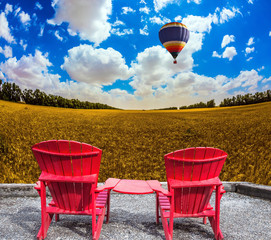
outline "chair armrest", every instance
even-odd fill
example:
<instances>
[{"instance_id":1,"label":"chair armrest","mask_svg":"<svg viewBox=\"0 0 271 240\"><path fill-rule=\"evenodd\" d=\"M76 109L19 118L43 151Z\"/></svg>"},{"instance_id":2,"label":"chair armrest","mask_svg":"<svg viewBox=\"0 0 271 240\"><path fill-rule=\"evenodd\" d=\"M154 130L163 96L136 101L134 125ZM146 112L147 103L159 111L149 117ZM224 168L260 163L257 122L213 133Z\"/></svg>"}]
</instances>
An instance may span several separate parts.
<instances>
[{"instance_id":1,"label":"chair armrest","mask_svg":"<svg viewBox=\"0 0 271 240\"><path fill-rule=\"evenodd\" d=\"M110 178L106 180L104 185L101 186L95 189L95 192L102 192L103 190L110 189L110 190L112 189L119 183L120 179L112 178Z\"/></svg>"},{"instance_id":2,"label":"chair armrest","mask_svg":"<svg viewBox=\"0 0 271 240\"><path fill-rule=\"evenodd\" d=\"M40 181L58 182L65 182L82 183L96 183L97 181L97 174L94 174L82 176L64 176L56 175L44 172L42 172L39 178Z\"/></svg>"},{"instance_id":3,"label":"chair armrest","mask_svg":"<svg viewBox=\"0 0 271 240\"><path fill-rule=\"evenodd\" d=\"M223 185L220 185L222 186L218 186L221 188L220 193L222 194L226 193L226 190L225 190Z\"/></svg>"},{"instance_id":4,"label":"chair armrest","mask_svg":"<svg viewBox=\"0 0 271 240\"><path fill-rule=\"evenodd\" d=\"M35 187L34 185L34 189L36 189L38 191L42 190L41 189L41 182L39 181L37 181Z\"/></svg>"},{"instance_id":5,"label":"chair armrest","mask_svg":"<svg viewBox=\"0 0 271 240\"><path fill-rule=\"evenodd\" d=\"M171 188L180 188L197 187L201 187L214 186L218 186L222 185L222 182L218 179L220 178L216 177L211 179L206 180L196 181L185 181L173 179L168 179L169 184Z\"/></svg>"},{"instance_id":6,"label":"chair armrest","mask_svg":"<svg viewBox=\"0 0 271 240\"><path fill-rule=\"evenodd\" d=\"M172 196L172 193L171 193L167 190L161 187L160 181L159 183L157 180L148 180L147 182L150 187L153 191L161 193L165 195L166 196Z\"/></svg>"}]
</instances>

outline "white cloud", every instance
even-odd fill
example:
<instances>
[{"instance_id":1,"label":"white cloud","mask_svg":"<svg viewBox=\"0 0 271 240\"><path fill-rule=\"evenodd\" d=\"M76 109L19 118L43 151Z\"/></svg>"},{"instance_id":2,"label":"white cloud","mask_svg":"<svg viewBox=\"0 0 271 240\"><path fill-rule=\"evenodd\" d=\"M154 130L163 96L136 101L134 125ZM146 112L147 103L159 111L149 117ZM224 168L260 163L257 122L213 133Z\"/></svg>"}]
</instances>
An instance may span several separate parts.
<instances>
[{"instance_id":1,"label":"white cloud","mask_svg":"<svg viewBox=\"0 0 271 240\"><path fill-rule=\"evenodd\" d=\"M17 16L18 14L21 10L21 8L19 7L17 7L14 12L14 16Z\"/></svg>"},{"instance_id":2,"label":"white cloud","mask_svg":"<svg viewBox=\"0 0 271 240\"><path fill-rule=\"evenodd\" d=\"M148 27L146 24L143 29L139 29L139 31L141 35L149 35L148 28Z\"/></svg>"},{"instance_id":3,"label":"white cloud","mask_svg":"<svg viewBox=\"0 0 271 240\"><path fill-rule=\"evenodd\" d=\"M155 17L150 18L150 22L153 23L161 25L164 24L171 22L169 21L171 20L165 17L162 18L154 16Z\"/></svg>"},{"instance_id":4,"label":"white cloud","mask_svg":"<svg viewBox=\"0 0 271 240\"><path fill-rule=\"evenodd\" d=\"M271 38L271 31L269 31L269 35Z\"/></svg>"},{"instance_id":5,"label":"white cloud","mask_svg":"<svg viewBox=\"0 0 271 240\"><path fill-rule=\"evenodd\" d=\"M226 22L230 20L230 19L235 17L237 13L241 13L240 12L238 8L233 7L230 9L228 9L224 7L220 12L220 10L218 7L215 12L219 14L219 21L221 24Z\"/></svg>"},{"instance_id":6,"label":"white cloud","mask_svg":"<svg viewBox=\"0 0 271 240\"><path fill-rule=\"evenodd\" d=\"M145 14L149 14L150 10L147 6L140 8L139 11L145 13Z\"/></svg>"},{"instance_id":7,"label":"white cloud","mask_svg":"<svg viewBox=\"0 0 271 240\"><path fill-rule=\"evenodd\" d=\"M38 2L37 1L35 5L37 9L42 10L43 8L43 6Z\"/></svg>"},{"instance_id":8,"label":"white cloud","mask_svg":"<svg viewBox=\"0 0 271 240\"><path fill-rule=\"evenodd\" d=\"M258 82L262 80L264 78L261 76L257 74L259 73L255 70L253 69L249 71L248 70L240 72L239 76L233 79L229 79L229 81L225 84L223 85L222 90L224 91L228 91L236 88L243 87L249 87L252 89L258 88L257 87Z\"/></svg>"},{"instance_id":9,"label":"white cloud","mask_svg":"<svg viewBox=\"0 0 271 240\"><path fill-rule=\"evenodd\" d=\"M29 14L24 12L23 10L19 15L20 21L23 23L21 24L28 25L31 19L30 20L30 15Z\"/></svg>"},{"instance_id":10,"label":"white cloud","mask_svg":"<svg viewBox=\"0 0 271 240\"><path fill-rule=\"evenodd\" d=\"M155 11L157 12L168 5L169 4L171 4L177 1L175 0L153 0Z\"/></svg>"},{"instance_id":11,"label":"white cloud","mask_svg":"<svg viewBox=\"0 0 271 240\"><path fill-rule=\"evenodd\" d=\"M67 30L70 36L76 36L78 34L76 32L69 28Z\"/></svg>"},{"instance_id":12,"label":"white cloud","mask_svg":"<svg viewBox=\"0 0 271 240\"><path fill-rule=\"evenodd\" d=\"M10 58L5 62L0 64L0 68L7 78L17 83L24 88L28 88L37 89L35 88L51 90L55 88L59 81L60 76L57 74L50 74L48 71L48 67L52 65L48 59L48 54L42 54L39 50L35 50L35 55L22 56L21 59L17 60L16 57Z\"/></svg>"},{"instance_id":13,"label":"white cloud","mask_svg":"<svg viewBox=\"0 0 271 240\"><path fill-rule=\"evenodd\" d=\"M109 31L113 34L114 34L118 36L130 35L133 34L133 29L126 29L120 30L120 28L114 28Z\"/></svg>"},{"instance_id":14,"label":"white cloud","mask_svg":"<svg viewBox=\"0 0 271 240\"><path fill-rule=\"evenodd\" d=\"M44 36L43 35L45 26L43 25L41 25L40 28L40 33L37 35L40 37Z\"/></svg>"},{"instance_id":15,"label":"white cloud","mask_svg":"<svg viewBox=\"0 0 271 240\"><path fill-rule=\"evenodd\" d=\"M201 0L187 0L188 3L193 2L197 4L200 4L201 2Z\"/></svg>"},{"instance_id":16,"label":"white cloud","mask_svg":"<svg viewBox=\"0 0 271 240\"><path fill-rule=\"evenodd\" d=\"M126 24L124 22L117 19L116 20L112 25L113 27L118 26L123 26Z\"/></svg>"},{"instance_id":17,"label":"white cloud","mask_svg":"<svg viewBox=\"0 0 271 240\"><path fill-rule=\"evenodd\" d=\"M160 46L155 46L146 49L137 55L136 61L132 62L132 67L135 74L133 80L130 84L135 90L135 96L143 98L147 97L151 97L155 91L153 88L161 88L162 85L167 84L168 80L172 78L175 74L181 71L187 71L192 69L193 64L193 60L189 52L184 53L184 55L179 57L179 64L172 64L173 59L169 53L165 49Z\"/></svg>"},{"instance_id":18,"label":"white cloud","mask_svg":"<svg viewBox=\"0 0 271 240\"><path fill-rule=\"evenodd\" d=\"M57 29L57 32L56 30L54 34L58 40L63 41L63 36L62 38L59 34L59 31Z\"/></svg>"},{"instance_id":19,"label":"white cloud","mask_svg":"<svg viewBox=\"0 0 271 240\"><path fill-rule=\"evenodd\" d=\"M257 69L258 72L265 69L265 67L263 66Z\"/></svg>"},{"instance_id":20,"label":"white cloud","mask_svg":"<svg viewBox=\"0 0 271 240\"><path fill-rule=\"evenodd\" d=\"M249 5L250 4L254 4L253 3L254 0L248 0Z\"/></svg>"},{"instance_id":21,"label":"white cloud","mask_svg":"<svg viewBox=\"0 0 271 240\"><path fill-rule=\"evenodd\" d=\"M4 12L3 11L0 15L0 37L3 37L7 42L11 43L15 42L15 40L13 36L11 35L7 20Z\"/></svg>"},{"instance_id":22,"label":"white cloud","mask_svg":"<svg viewBox=\"0 0 271 240\"><path fill-rule=\"evenodd\" d=\"M135 13L136 11L130 7L122 7L122 13L120 14L125 14L125 15L129 13Z\"/></svg>"},{"instance_id":23,"label":"white cloud","mask_svg":"<svg viewBox=\"0 0 271 240\"><path fill-rule=\"evenodd\" d=\"M227 47L223 53L222 56L224 58L228 58L230 62L232 60L235 55L237 55L237 53L235 47Z\"/></svg>"},{"instance_id":24,"label":"white cloud","mask_svg":"<svg viewBox=\"0 0 271 240\"><path fill-rule=\"evenodd\" d=\"M174 21L179 22L183 21L182 20L182 18L179 14L178 16L174 18Z\"/></svg>"},{"instance_id":25,"label":"white cloud","mask_svg":"<svg viewBox=\"0 0 271 240\"><path fill-rule=\"evenodd\" d=\"M202 33L203 32L210 32L211 28L211 25L213 21L213 16L214 15L210 14L206 17L199 16L189 15L183 19L182 23L183 23L187 26L190 31L198 32Z\"/></svg>"},{"instance_id":26,"label":"white cloud","mask_svg":"<svg viewBox=\"0 0 271 240\"><path fill-rule=\"evenodd\" d=\"M255 48L254 47L250 48L248 46L245 50L246 53L245 54L246 56L251 53L255 51ZM246 60L249 61L253 58L251 56L249 59Z\"/></svg>"},{"instance_id":27,"label":"white cloud","mask_svg":"<svg viewBox=\"0 0 271 240\"><path fill-rule=\"evenodd\" d=\"M110 36L111 25L108 21L110 16L112 12L112 4L111 0L94 0L90 1L86 0L77 1L69 0L60 0L55 3L56 5L56 13L54 19L48 21L48 23L53 24L57 24L59 25L63 22L69 22L69 28L74 32L79 32L80 36L83 40L88 40L95 43L96 46L105 40Z\"/></svg>"},{"instance_id":28,"label":"white cloud","mask_svg":"<svg viewBox=\"0 0 271 240\"><path fill-rule=\"evenodd\" d=\"M4 54L5 58L9 58L12 57L12 48L11 47L6 45L4 48L4 50L0 45L0 53Z\"/></svg>"},{"instance_id":29,"label":"white cloud","mask_svg":"<svg viewBox=\"0 0 271 240\"><path fill-rule=\"evenodd\" d=\"M5 14L7 15L11 12L13 11L13 6L7 3L5 7Z\"/></svg>"},{"instance_id":30,"label":"white cloud","mask_svg":"<svg viewBox=\"0 0 271 240\"><path fill-rule=\"evenodd\" d=\"M69 50L68 55L64 59L64 63L61 67L62 69L67 71L71 78L77 81L89 83L98 86L105 85L109 85L113 83L118 79L125 80L129 78L131 74L131 72L126 64L124 59L122 55L118 52L112 48L102 49L103 48L96 49L89 45L80 45Z\"/></svg>"},{"instance_id":31,"label":"white cloud","mask_svg":"<svg viewBox=\"0 0 271 240\"><path fill-rule=\"evenodd\" d=\"M222 58L221 57L223 56L219 55L216 51L213 51L212 57Z\"/></svg>"},{"instance_id":32,"label":"white cloud","mask_svg":"<svg viewBox=\"0 0 271 240\"><path fill-rule=\"evenodd\" d=\"M261 82L263 83L267 83L265 82L271 81L271 77L267 78L266 78Z\"/></svg>"},{"instance_id":33,"label":"white cloud","mask_svg":"<svg viewBox=\"0 0 271 240\"><path fill-rule=\"evenodd\" d=\"M252 37L250 37L247 44L249 46L255 43L254 40L254 38Z\"/></svg>"},{"instance_id":34,"label":"white cloud","mask_svg":"<svg viewBox=\"0 0 271 240\"><path fill-rule=\"evenodd\" d=\"M250 48L248 46L245 50L246 54L247 55L255 51L255 48L254 47Z\"/></svg>"},{"instance_id":35,"label":"white cloud","mask_svg":"<svg viewBox=\"0 0 271 240\"><path fill-rule=\"evenodd\" d=\"M27 47L27 43L23 40L21 39L19 43L23 48L24 50L25 51Z\"/></svg>"},{"instance_id":36,"label":"white cloud","mask_svg":"<svg viewBox=\"0 0 271 240\"><path fill-rule=\"evenodd\" d=\"M223 38L221 45L221 48L223 48L231 42L235 42L235 36L233 35L225 35Z\"/></svg>"}]
</instances>

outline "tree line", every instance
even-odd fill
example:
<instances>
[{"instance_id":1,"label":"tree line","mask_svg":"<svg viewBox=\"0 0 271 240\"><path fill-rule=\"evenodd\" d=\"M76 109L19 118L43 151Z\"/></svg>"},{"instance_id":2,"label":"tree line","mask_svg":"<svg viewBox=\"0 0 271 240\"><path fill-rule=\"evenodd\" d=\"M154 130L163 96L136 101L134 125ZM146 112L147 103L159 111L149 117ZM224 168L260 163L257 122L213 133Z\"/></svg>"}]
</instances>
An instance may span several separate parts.
<instances>
[{"instance_id":1,"label":"tree line","mask_svg":"<svg viewBox=\"0 0 271 240\"><path fill-rule=\"evenodd\" d=\"M219 106L222 107L232 106L236 106L252 104L264 102L271 101L271 90L266 90L268 91L261 92L257 92L254 94L248 93L244 95L240 95L234 96L231 98L227 98L222 101Z\"/></svg>"},{"instance_id":2,"label":"tree line","mask_svg":"<svg viewBox=\"0 0 271 240\"><path fill-rule=\"evenodd\" d=\"M106 104L97 103L93 103L86 101L81 101L77 99L68 99L58 96L50 94L48 95L44 92L43 92L38 89L34 91L30 89L25 89L22 91L19 86L14 83L4 82L0 79L0 100L3 100L15 102L24 102L27 104L46 106L61 107L65 108L88 109L117 109Z\"/></svg>"},{"instance_id":3,"label":"tree line","mask_svg":"<svg viewBox=\"0 0 271 240\"><path fill-rule=\"evenodd\" d=\"M211 108L215 107L215 102L213 98L212 100L211 100L206 103L201 102L199 103L194 104L187 106L181 106L180 109L185 109L200 108Z\"/></svg>"}]
</instances>

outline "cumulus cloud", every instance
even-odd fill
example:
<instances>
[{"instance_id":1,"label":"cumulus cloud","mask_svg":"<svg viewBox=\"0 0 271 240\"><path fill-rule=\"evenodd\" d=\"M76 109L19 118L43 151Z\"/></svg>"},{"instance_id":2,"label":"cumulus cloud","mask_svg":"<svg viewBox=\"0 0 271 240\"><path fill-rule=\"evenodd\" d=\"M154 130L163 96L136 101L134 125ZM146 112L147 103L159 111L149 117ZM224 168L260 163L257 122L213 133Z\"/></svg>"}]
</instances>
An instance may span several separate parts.
<instances>
[{"instance_id":1,"label":"cumulus cloud","mask_svg":"<svg viewBox=\"0 0 271 240\"><path fill-rule=\"evenodd\" d=\"M223 38L221 45L221 48L223 48L231 42L235 42L235 36L233 35L225 35Z\"/></svg>"},{"instance_id":2,"label":"cumulus cloud","mask_svg":"<svg viewBox=\"0 0 271 240\"><path fill-rule=\"evenodd\" d=\"M189 26L189 30L191 31L203 33L201 32L210 32L211 28L211 25L213 21L213 16L214 15L210 14L206 17L199 16L189 15L183 19L182 23L183 23L187 26Z\"/></svg>"},{"instance_id":3,"label":"cumulus cloud","mask_svg":"<svg viewBox=\"0 0 271 240\"><path fill-rule=\"evenodd\" d=\"M15 41L14 37L11 35L10 30L6 16L4 12L3 11L0 15L0 37L4 38L7 42L12 43L16 42Z\"/></svg>"},{"instance_id":4,"label":"cumulus cloud","mask_svg":"<svg viewBox=\"0 0 271 240\"><path fill-rule=\"evenodd\" d=\"M117 19L116 20L112 25L113 27L118 26L123 26L126 24L124 22Z\"/></svg>"},{"instance_id":5,"label":"cumulus cloud","mask_svg":"<svg viewBox=\"0 0 271 240\"><path fill-rule=\"evenodd\" d=\"M266 78L261 82L265 83L269 81L271 81L271 77L267 78Z\"/></svg>"},{"instance_id":6,"label":"cumulus cloud","mask_svg":"<svg viewBox=\"0 0 271 240\"><path fill-rule=\"evenodd\" d=\"M63 36L62 38L59 34L59 31L55 31L54 35L55 35L58 40L63 41Z\"/></svg>"},{"instance_id":7,"label":"cumulus cloud","mask_svg":"<svg viewBox=\"0 0 271 240\"><path fill-rule=\"evenodd\" d=\"M254 40L254 38L252 37L250 37L247 44L249 46L255 43Z\"/></svg>"},{"instance_id":8,"label":"cumulus cloud","mask_svg":"<svg viewBox=\"0 0 271 240\"><path fill-rule=\"evenodd\" d=\"M120 14L125 14L125 15L129 13L135 13L136 11L130 7L122 7L122 13Z\"/></svg>"},{"instance_id":9,"label":"cumulus cloud","mask_svg":"<svg viewBox=\"0 0 271 240\"><path fill-rule=\"evenodd\" d=\"M7 3L5 7L5 14L7 15L11 12L13 11L13 6Z\"/></svg>"},{"instance_id":10,"label":"cumulus cloud","mask_svg":"<svg viewBox=\"0 0 271 240\"><path fill-rule=\"evenodd\" d=\"M255 48L254 47L250 48L248 46L245 50L246 54L247 55L255 51Z\"/></svg>"},{"instance_id":11,"label":"cumulus cloud","mask_svg":"<svg viewBox=\"0 0 271 240\"><path fill-rule=\"evenodd\" d=\"M0 45L0 53L4 54L5 57L8 58L12 57L12 48L9 46L5 46L3 49Z\"/></svg>"},{"instance_id":12,"label":"cumulus cloud","mask_svg":"<svg viewBox=\"0 0 271 240\"><path fill-rule=\"evenodd\" d=\"M136 60L132 63L132 67L134 71L134 75L133 80L130 84L135 90L135 95L141 97L148 97L152 95L154 91L153 88L158 88L167 83L170 78L176 74L181 71L186 71L192 68L193 64L193 60L189 52L184 53L185 56L182 56L182 60L177 64L172 64L172 58L170 54L166 50L160 46L156 46L146 49L137 55Z\"/></svg>"},{"instance_id":13,"label":"cumulus cloud","mask_svg":"<svg viewBox=\"0 0 271 240\"><path fill-rule=\"evenodd\" d=\"M143 29L139 29L139 31L141 35L149 35L148 28L148 27L146 24Z\"/></svg>"},{"instance_id":14,"label":"cumulus cloud","mask_svg":"<svg viewBox=\"0 0 271 240\"><path fill-rule=\"evenodd\" d=\"M27 47L27 45L26 41L25 41L21 39L19 43L23 48L24 50L25 51Z\"/></svg>"},{"instance_id":15,"label":"cumulus cloud","mask_svg":"<svg viewBox=\"0 0 271 240\"><path fill-rule=\"evenodd\" d=\"M212 57L222 58L221 57L223 56L219 55L216 51L213 51Z\"/></svg>"},{"instance_id":16,"label":"cumulus cloud","mask_svg":"<svg viewBox=\"0 0 271 240\"><path fill-rule=\"evenodd\" d=\"M155 10L157 12L168 5L169 4L176 2L176 0L155 0L153 1Z\"/></svg>"},{"instance_id":17,"label":"cumulus cloud","mask_svg":"<svg viewBox=\"0 0 271 240\"><path fill-rule=\"evenodd\" d=\"M193 2L197 4L200 4L201 2L201 0L187 0L188 3Z\"/></svg>"},{"instance_id":18,"label":"cumulus cloud","mask_svg":"<svg viewBox=\"0 0 271 240\"><path fill-rule=\"evenodd\" d=\"M149 14L150 10L147 6L141 8L138 10L142 13Z\"/></svg>"},{"instance_id":19,"label":"cumulus cloud","mask_svg":"<svg viewBox=\"0 0 271 240\"><path fill-rule=\"evenodd\" d=\"M179 22L183 21L182 20L182 16L178 15L178 16L174 18L174 21Z\"/></svg>"},{"instance_id":20,"label":"cumulus cloud","mask_svg":"<svg viewBox=\"0 0 271 240\"><path fill-rule=\"evenodd\" d=\"M114 28L109 31L113 34L114 34L118 36L130 35L133 34L133 29L126 29L120 30L120 28Z\"/></svg>"},{"instance_id":21,"label":"cumulus cloud","mask_svg":"<svg viewBox=\"0 0 271 240\"><path fill-rule=\"evenodd\" d=\"M233 57L237 55L237 51L236 51L235 47L227 47L223 53L222 56L224 58L228 58L230 62L233 58Z\"/></svg>"},{"instance_id":22,"label":"cumulus cloud","mask_svg":"<svg viewBox=\"0 0 271 240\"><path fill-rule=\"evenodd\" d=\"M43 6L38 2L36 2L35 7L40 10L44 9L43 8Z\"/></svg>"},{"instance_id":23,"label":"cumulus cloud","mask_svg":"<svg viewBox=\"0 0 271 240\"><path fill-rule=\"evenodd\" d=\"M79 33L80 37L85 40L88 40L95 43L95 45L98 45L105 40L110 36L110 32L111 26L108 20L112 12L112 4L111 0L94 0L90 1L86 0L75 1L71 0L59 0L53 4L55 4L56 13L53 19L49 20L48 23L53 24L57 24L59 25L63 22L68 22L71 30Z\"/></svg>"},{"instance_id":24,"label":"cumulus cloud","mask_svg":"<svg viewBox=\"0 0 271 240\"><path fill-rule=\"evenodd\" d=\"M56 87L59 81L60 76L57 74L49 74L48 67L52 65L48 58L48 54L42 54L39 50L35 50L35 55L22 56L18 61L16 57L10 58L5 62L0 64L0 68L7 78L12 80L19 84L23 88L28 88L37 89L35 88L51 90Z\"/></svg>"},{"instance_id":25,"label":"cumulus cloud","mask_svg":"<svg viewBox=\"0 0 271 240\"><path fill-rule=\"evenodd\" d=\"M234 7L233 7L230 9L228 9L224 7L220 12L220 10L218 7L215 12L218 13L219 17L219 21L221 24L226 22L235 17L237 13L240 13L239 9Z\"/></svg>"},{"instance_id":26,"label":"cumulus cloud","mask_svg":"<svg viewBox=\"0 0 271 240\"><path fill-rule=\"evenodd\" d=\"M30 20L30 15L29 14L24 12L23 10L22 13L21 11L19 15L20 21L23 23L21 24L28 25L29 24L31 19Z\"/></svg>"},{"instance_id":27,"label":"cumulus cloud","mask_svg":"<svg viewBox=\"0 0 271 240\"><path fill-rule=\"evenodd\" d=\"M155 16L150 18L150 22L155 24L162 25L163 25L170 22L170 19L169 19L165 17L159 17Z\"/></svg>"},{"instance_id":28,"label":"cumulus cloud","mask_svg":"<svg viewBox=\"0 0 271 240\"><path fill-rule=\"evenodd\" d=\"M75 80L80 82L84 82L92 84L99 86L104 85L110 85L118 79L125 80L129 78L131 74L130 70L126 64L124 59L122 55L114 49L110 48L105 49L99 48L96 49L89 45L80 45L69 50L68 55L64 59L64 63L61 67L62 69L67 71L71 78Z\"/></svg>"}]
</instances>

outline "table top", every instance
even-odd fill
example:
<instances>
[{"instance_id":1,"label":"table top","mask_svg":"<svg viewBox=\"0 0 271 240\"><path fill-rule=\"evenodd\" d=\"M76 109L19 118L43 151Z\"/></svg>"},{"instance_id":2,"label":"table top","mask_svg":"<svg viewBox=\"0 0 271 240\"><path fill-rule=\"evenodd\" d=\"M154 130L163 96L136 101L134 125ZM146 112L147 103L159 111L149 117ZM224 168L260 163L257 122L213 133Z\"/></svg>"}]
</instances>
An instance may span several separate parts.
<instances>
[{"instance_id":1,"label":"table top","mask_svg":"<svg viewBox=\"0 0 271 240\"><path fill-rule=\"evenodd\" d=\"M112 190L118 192L126 194L149 194L154 192L154 191L150 186L147 181L143 180L133 180L121 179L117 184ZM157 184L161 184L158 181L157 182ZM157 181L156 180L152 180L155 181Z\"/></svg>"}]
</instances>

